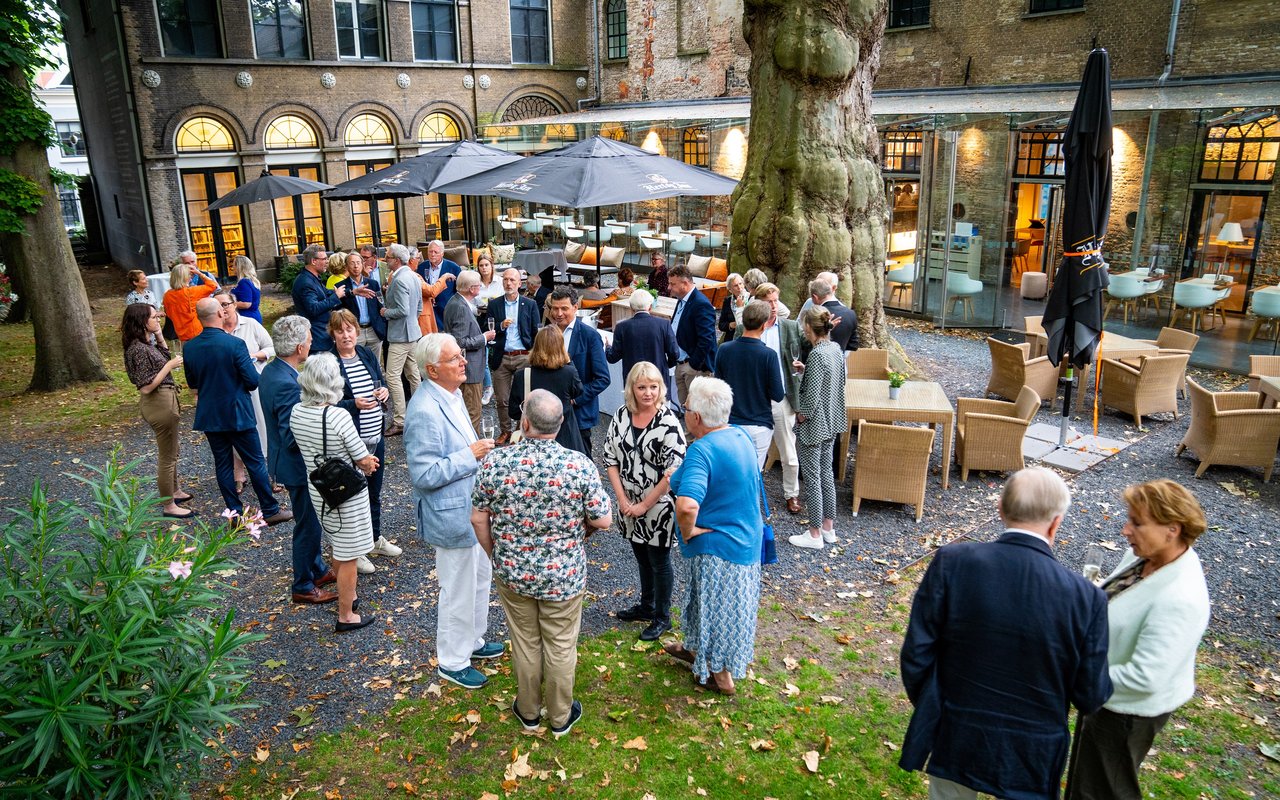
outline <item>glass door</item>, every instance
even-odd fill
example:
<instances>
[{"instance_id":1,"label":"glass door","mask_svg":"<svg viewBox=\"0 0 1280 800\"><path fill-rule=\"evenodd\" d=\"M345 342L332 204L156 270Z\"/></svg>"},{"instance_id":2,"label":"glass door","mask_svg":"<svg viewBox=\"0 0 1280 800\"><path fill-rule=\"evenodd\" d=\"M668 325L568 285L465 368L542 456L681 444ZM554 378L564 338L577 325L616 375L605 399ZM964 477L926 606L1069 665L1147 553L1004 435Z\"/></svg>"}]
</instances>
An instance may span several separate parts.
<instances>
[{"instance_id":1,"label":"glass door","mask_svg":"<svg viewBox=\"0 0 1280 800\"><path fill-rule=\"evenodd\" d=\"M466 240L466 227L463 198L457 195L429 194L424 196L424 221L427 240Z\"/></svg>"},{"instance_id":2,"label":"glass door","mask_svg":"<svg viewBox=\"0 0 1280 800\"><path fill-rule=\"evenodd\" d=\"M273 201L278 255L291 256L302 251L311 244L326 245L327 238L319 192L295 196L278 198ZM319 181L319 170L317 166L291 165L271 168L272 174Z\"/></svg>"},{"instance_id":3,"label":"glass door","mask_svg":"<svg viewBox=\"0 0 1280 800\"><path fill-rule=\"evenodd\" d=\"M1014 181L1011 186L1010 209L1010 227L1013 233L1011 240L1011 285L1019 288L1021 284L1021 276L1027 272L1045 272L1051 280L1056 267L1060 236L1056 235L1060 223L1062 183L1037 183Z\"/></svg>"},{"instance_id":4,"label":"glass door","mask_svg":"<svg viewBox=\"0 0 1280 800\"><path fill-rule=\"evenodd\" d=\"M366 244L385 246L398 241L397 206L395 199L384 199L376 201L377 213L373 214L370 201L352 201L351 205L356 247ZM352 179L389 166L394 162L389 160L348 161L348 179Z\"/></svg>"},{"instance_id":5,"label":"glass door","mask_svg":"<svg viewBox=\"0 0 1280 800\"><path fill-rule=\"evenodd\" d=\"M247 254L241 208L234 206L210 212L207 208L210 203L236 188L239 184L238 170L233 169L204 169L200 170L183 170L181 174L188 229L191 246L197 257L197 266L204 272L217 275L221 281L235 275L233 264L234 258Z\"/></svg>"},{"instance_id":6,"label":"glass door","mask_svg":"<svg viewBox=\"0 0 1280 800\"><path fill-rule=\"evenodd\" d=\"M884 178L886 205L889 210L889 226L887 232L886 252L887 256L885 286L887 295L885 301L885 306L910 311L915 273L918 238L920 203L920 178L905 178L887 175Z\"/></svg>"},{"instance_id":7,"label":"glass door","mask_svg":"<svg viewBox=\"0 0 1280 800\"><path fill-rule=\"evenodd\" d=\"M1233 285L1229 296L1221 305L1227 311L1244 312L1247 295L1252 285L1257 256L1258 235L1268 196L1268 192L1251 192L1234 189L1200 189L1195 191L1189 223L1183 278L1197 277L1212 274L1230 278Z\"/></svg>"}]
</instances>

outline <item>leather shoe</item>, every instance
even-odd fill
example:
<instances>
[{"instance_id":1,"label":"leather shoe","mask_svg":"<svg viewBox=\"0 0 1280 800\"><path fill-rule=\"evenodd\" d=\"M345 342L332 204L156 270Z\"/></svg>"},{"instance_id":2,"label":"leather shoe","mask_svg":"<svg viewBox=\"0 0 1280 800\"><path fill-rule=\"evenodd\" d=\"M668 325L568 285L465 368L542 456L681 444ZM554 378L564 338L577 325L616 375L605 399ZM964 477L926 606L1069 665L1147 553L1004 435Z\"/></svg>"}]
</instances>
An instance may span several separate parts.
<instances>
[{"instance_id":1,"label":"leather shoe","mask_svg":"<svg viewBox=\"0 0 1280 800\"><path fill-rule=\"evenodd\" d=\"M293 520L294 517L292 511L288 509L281 509L276 513L265 518L264 521L268 526L273 526L285 522Z\"/></svg>"},{"instance_id":2,"label":"leather shoe","mask_svg":"<svg viewBox=\"0 0 1280 800\"><path fill-rule=\"evenodd\" d=\"M671 630L671 623L667 620L655 619L642 632L638 638L642 641L656 641L665 633Z\"/></svg>"},{"instance_id":3,"label":"leather shoe","mask_svg":"<svg viewBox=\"0 0 1280 800\"><path fill-rule=\"evenodd\" d=\"M318 587L335 583L337 579L336 574L332 567L331 567L319 578L314 581L315 585Z\"/></svg>"},{"instance_id":4,"label":"leather shoe","mask_svg":"<svg viewBox=\"0 0 1280 800\"><path fill-rule=\"evenodd\" d=\"M794 515L801 513L802 509L801 505L797 497L790 497L786 499L786 507L789 513Z\"/></svg>"},{"instance_id":5,"label":"leather shoe","mask_svg":"<svg viewBox=\"0 0 1280 800\"><path fill-rule=\"evenodd\" d=\"M334 602L339 598L335 591L324 590L317 587L309 592L303 593L294 592L291 596L293 602L297 603L314 604L322 604Z\"/></svg>"},{"instance_id":6,"label":"leather shoe","mask_svg":"<svg viewBox=\"0 0 1280 800\"><path fill-rule=\"evenodd\" d=\"M386 430L384 435L388 437L393 436L398 436L403 434L404 429L402 425L397 424L393 424Z\"/></svg>"},{"instance_id":7,"label":"leather shoe","mask_svg":"<svg viewBox=\"0 0 1280 800\"><path fill-rule=\"evenodd\" d=\"M360 622L347 622L337 621L335 624L335 632L340 633L349 632L363 628L373 623L377 619L373 614L362 618Z\"/></svg>"},{"instance_id":8,"label":"leather shoe","mask_svg":"<svg viewBox=\"0 0 1280 800\"><path fill-rule=\"evenodd\" d=\"M652 611L644 608L639 603L629 608L616 612L616 618L622 621L630 622L643 621L649 621L653 619L654 615Z\"/></svg>"},{"instance_id":9,"label":"leather shoe","mask_svg":"<svg viewBox=\"0 0 1280 800\"><path fill-rule=\"evenodd\" d=\"M495 441L495 446L502 446L506 445L510 442L512 434L510 431L504 431L499 435Z\"/></svg>"}]
</instances>

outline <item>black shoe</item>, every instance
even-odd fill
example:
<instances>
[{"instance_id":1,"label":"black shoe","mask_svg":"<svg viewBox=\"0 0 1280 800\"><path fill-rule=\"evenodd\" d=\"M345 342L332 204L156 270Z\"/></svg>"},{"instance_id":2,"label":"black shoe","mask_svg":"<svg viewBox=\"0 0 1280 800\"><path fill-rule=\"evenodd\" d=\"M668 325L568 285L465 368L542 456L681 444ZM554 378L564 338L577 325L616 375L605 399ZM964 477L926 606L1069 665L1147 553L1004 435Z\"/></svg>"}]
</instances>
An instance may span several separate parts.
<instances>
[{"instance_id":1,"label":"black shoe","mask_svg":"<svg viewBox=\"0 0 1280 800\"><path fill-rule=\"evenodd\" d=\"M519 720L525 731L537 731L541 724L541 717L536 717L532 720L524 718L518 710L516 701L513 697L511 708L512 714Z\"/></svg>"},{"instance_id":2,"label":"black shoe","mask_svg":"<svg viewBox=\"0 0 1280 800\"><path fill-rule=\"evenodd\" d=\"M638 604L616 613L616 618L622 621L630 622L643 621L651 621L654 617L652 610L645 609L642 605Z\"/></svg>"},{"instance_id":3,"label":"black shoe","mask_svg":"<svg viewBox=\"0 0 1280 800\"><path fill-rule=\"evenodd\" d=\"M571 706L571 711L568 719L564 725L560 727L552 727L551 732L556 739L567 734L582 717L582 707L579 701L574 700Z\"/></svg>"},{"instance_id":4,"label":"black shoe","mask_svg":"<svg viewBox=\"0 0 1280 800\"><path fill-rule=\"evenodd\" d=\"M639 636L640 641L656 641L665 633L672 629L670 621L663 619L655 619L651 623Z\"/></svg>"},{"instance_id":5,"label":"black shoe","mask_svg":"<svg viewBox=\"0 0 1280 800\"><path fill-rule=\"evenodd\" d=\"M370 615L365 617L359 622L347 622L337 621L335 624L335 632L342 633L358 630L371 624L376 620L376 616Z\"/></svg>"}]
</instances>

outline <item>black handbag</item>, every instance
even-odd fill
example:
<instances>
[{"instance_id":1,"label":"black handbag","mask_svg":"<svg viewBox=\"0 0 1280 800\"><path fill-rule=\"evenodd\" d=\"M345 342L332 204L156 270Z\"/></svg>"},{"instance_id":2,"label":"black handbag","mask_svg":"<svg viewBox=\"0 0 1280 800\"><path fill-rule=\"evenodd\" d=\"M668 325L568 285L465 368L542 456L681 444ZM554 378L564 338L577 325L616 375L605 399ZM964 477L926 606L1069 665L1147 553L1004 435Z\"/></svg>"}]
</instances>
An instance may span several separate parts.
<instances>
[{"instance_id":1,"label":"black handbag","mask_svg":"<svg viewBox=\"0 0 1280 800\"><path fill-rule=\"evenodd\" d=\"M329 507L337 507L367 488L367 477L353 465L348 458L327 457L327 413L330 408L326 407L322 413L322 453L315 457L316 468L309 473L309 480L322 497L321 515L326 514Z\"/></svg>"}]
</instances>

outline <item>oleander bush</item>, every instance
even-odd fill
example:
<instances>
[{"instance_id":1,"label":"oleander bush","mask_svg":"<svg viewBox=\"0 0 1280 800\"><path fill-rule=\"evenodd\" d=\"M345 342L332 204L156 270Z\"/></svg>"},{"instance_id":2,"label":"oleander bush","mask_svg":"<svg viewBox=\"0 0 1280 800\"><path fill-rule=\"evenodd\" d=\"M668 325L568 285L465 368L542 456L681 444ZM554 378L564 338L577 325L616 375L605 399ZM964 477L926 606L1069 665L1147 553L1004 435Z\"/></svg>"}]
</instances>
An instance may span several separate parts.
<instances>
[{"instance_id":1,"label":"oleander bush","mask_svg":"<svg viewBox=\"0 0 1280 800\"><path fill-rule=\"evenodd\" d=\"M277 275L277 282L282 291L290 294L294 281L303 269L302 263L292 258L288 258L279 269Z\"/></svg>"},{"instance_id":2,"label":"oleander bush","mask_svg":"<svg viewBox=\"0 0 1280 800\"><path fill-rule=\"evenodd\" d=\"M50 500L38 483L25 510L9 510L0 550L0 796L106 798L172 797L182 795L205 755L215 754L221 728L237 722L233 714L250 706L238 700L247 682L244 646L263 637L238 631L223 599L232 588L220 577L236 568L226 555L228 547L258 532L257 524L234 528L226 524L165 525L155 493L144 492L141 480L114 457L90 478L69 476L85 482L92 498L86 505Z\"/></svg>"}]
</instances>

